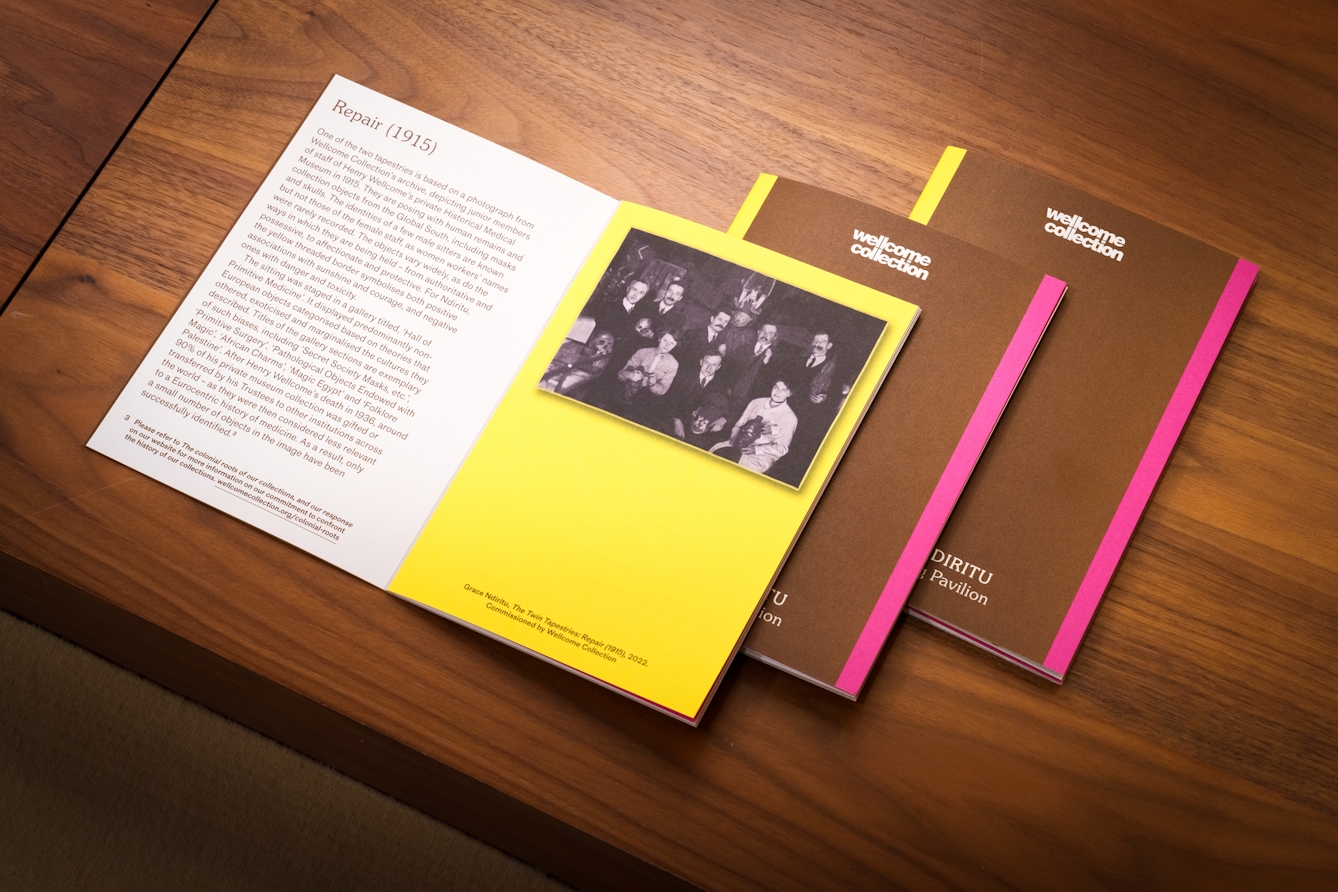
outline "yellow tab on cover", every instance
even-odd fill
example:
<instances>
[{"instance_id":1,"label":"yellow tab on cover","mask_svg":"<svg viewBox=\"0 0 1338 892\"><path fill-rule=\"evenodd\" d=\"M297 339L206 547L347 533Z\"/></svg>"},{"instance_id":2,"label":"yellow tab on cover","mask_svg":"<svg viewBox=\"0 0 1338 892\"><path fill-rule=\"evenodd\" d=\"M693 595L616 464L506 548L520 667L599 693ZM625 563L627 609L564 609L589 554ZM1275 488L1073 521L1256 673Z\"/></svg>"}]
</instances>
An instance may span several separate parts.
<instances>
[{"instance_id":1,"label":"yellow tab on cover","mask_svg":"<svg viewBox=\"0 0 1338 892\"><path fill-rule=\"evenodd\" d=\"M928 224L932 216L965 155L967 151L958 147L948 146L944 151L910 215L910 220L923 224Z\"/></svg>"},{"instance_id":2,"label":"yellow tab on cover","mask_svg":"<svg viewBox=\"0 0 1338 892\"><path fill-rule=\"evenodd\" d=\"M743 238L752 224L777 180L777 175L765 174L760 174L750 192L741 206L728 231L728 235L738 238Z\"/></svg>"}]
</instances>

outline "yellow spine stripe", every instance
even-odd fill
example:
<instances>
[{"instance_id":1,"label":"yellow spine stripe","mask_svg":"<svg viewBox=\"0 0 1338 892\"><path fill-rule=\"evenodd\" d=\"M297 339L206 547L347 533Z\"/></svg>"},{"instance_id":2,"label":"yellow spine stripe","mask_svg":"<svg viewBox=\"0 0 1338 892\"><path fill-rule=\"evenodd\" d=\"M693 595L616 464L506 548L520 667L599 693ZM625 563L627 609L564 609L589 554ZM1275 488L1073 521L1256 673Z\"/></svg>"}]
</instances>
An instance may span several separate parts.
<instances>
[{"instance_id":1,"label":"yellow spine stripe","mask_svg":"<svg viewBox=\"0 0 1338 892\"><path fill-rule=\"evenodd\" d=\"M928 224L967 151L957 147L949 146L944 151L910 215L910 219L921 224Z\"/></svg>"},{"instance_id":2,"label":"yellow spine stripe","mask_svg":"<svg viewBox=\"0 0 1338 892\"><path fill-rule=\"evenodd\" d=\"M742 205L728 230L728 235L738 238L743 238L751 226L777 180L777 176L770 174L761 174L758 178Z\"/></svg>"}]
</instances>

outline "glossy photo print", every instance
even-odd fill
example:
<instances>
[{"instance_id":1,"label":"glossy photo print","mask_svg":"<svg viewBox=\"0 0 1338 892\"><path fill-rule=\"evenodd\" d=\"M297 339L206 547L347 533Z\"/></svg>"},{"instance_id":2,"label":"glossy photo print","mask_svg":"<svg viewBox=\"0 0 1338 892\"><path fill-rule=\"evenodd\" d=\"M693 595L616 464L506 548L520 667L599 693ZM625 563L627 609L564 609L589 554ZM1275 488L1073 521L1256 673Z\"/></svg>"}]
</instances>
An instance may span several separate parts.
<instances>
[{"instance_id":1,"label":"glossy photo print","mask_svg":"<svg viewBox=\"0 0 1338 892\"><path fill-rule=\"evenodd\" d=\"M745 469L798 487L883 330L886 322L677 242L632 229L539 382L539 387L594 407Z\"/></svg>"}]
</instances>

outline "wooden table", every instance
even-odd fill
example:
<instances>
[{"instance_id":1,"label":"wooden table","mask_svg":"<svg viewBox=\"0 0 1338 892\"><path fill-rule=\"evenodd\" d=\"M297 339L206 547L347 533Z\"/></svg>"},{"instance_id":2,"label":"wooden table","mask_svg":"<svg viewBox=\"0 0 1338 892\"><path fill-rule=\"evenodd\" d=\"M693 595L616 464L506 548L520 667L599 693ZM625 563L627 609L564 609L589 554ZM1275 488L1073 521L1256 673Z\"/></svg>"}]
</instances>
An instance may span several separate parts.
<instances>
[{"instance_id":1,"label":"wooden table","mask_svg":"<svg viewBox=\"0 0 1338 892\"><path fill-rule=\"evenodd\" d=\"M0 212L0 309L5 304L150 95L208 9L213 0L162 0L152 3L129 0L8 0L0 5L0 60L3 64L0 94Z\"/></svg>"},{"instance_id":2,"label":"wooden table","mask_svg":"<svg viewBox=\"0 0 1338 892\"><path fill-rule=\"evenodd\" d=\"M1264 3L991 4L621 3L318 0L305 4L221 0L0 319L0 604L587 888L833 889L902 888L1332 888L1338 881L1338 296L1338 19L1328 2L1293 3L1283 15ZM389 597L257 531L89 451L83 444L327 81L336 71L507 146L608 193L724 228L759 170L781 173L907 213L946 142L1013 158L1261 264L1262 274L1069 677L1057 688L915 622L901 625L858 705L744 659L732 668L702 729L692 729Z\"/></svg>"}]
</instances>

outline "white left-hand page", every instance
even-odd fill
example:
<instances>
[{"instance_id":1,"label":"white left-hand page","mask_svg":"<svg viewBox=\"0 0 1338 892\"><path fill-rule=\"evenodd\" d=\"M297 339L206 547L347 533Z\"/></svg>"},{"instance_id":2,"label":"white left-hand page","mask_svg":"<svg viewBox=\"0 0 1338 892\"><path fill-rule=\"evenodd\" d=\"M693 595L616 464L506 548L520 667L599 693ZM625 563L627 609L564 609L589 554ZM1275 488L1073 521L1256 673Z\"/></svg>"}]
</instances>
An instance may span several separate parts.
<instances>
[{"instance_id":1,"label":"white left-hand page","mask_svg":"<svg viewBox=\"0 0 1338 892\"><path fill-rule=\"evenodd\" d=\"M535 162L336 75L92 437L88 446L384 588L387 584L614 211L618 202Z\"/></svg>"}]
</instances>

